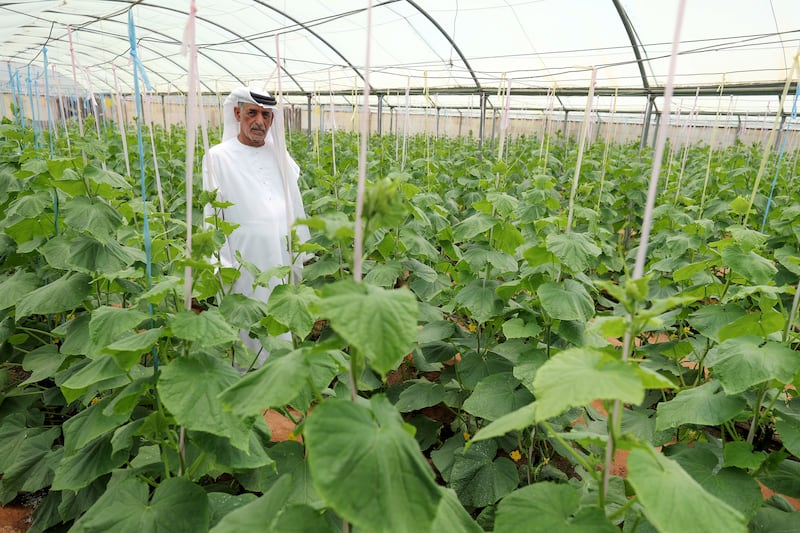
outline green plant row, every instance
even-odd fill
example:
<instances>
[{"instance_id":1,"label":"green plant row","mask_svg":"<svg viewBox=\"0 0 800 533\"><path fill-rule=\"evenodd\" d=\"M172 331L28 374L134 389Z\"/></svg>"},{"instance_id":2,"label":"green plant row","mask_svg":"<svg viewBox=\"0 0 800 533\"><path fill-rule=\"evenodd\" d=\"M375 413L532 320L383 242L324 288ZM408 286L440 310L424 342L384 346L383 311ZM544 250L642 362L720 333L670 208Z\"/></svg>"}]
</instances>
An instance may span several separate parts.
<instances>
[{"instance_id":1,"label":"green plant row","mask_svg":"<svg viewBox=\"0 0 800 533\"><path fill-rule=\"evenodd\" d=\"M185 249L184 137L179 128L152 131L157 161L145 154L148 199L139 197L140 184L126 174L122 141L111 127L83 138L59 136L54 154L33 149L32 132L8 121L0 125L0 445L0 504L34 492L43 496L30 531L499 531L789 531L799 518L786 497L800 498L800 418L796 396L800 369L795 296L800 274L797 153L769 159L779 178L764 230L742 224L763 217L769 191L758 191L746 217L762 147L739 145L711 153L705 145L676 149L664 166L644 278L630 280L643 214L651 156L632 145L591 145L583 158L572 228L567 228L567 204L578 147L562 138L542 140L522 136L507 142L502 160L491 145L479 153L475 140L418 136L407 139L405 167L396 137L371 137L364 211L364 282L352 281L358 138L337 132L334 175L331 137L322 134L313 152L306 137L293 132L292 151L303 170L302 187L312 240L294 249L314 255L299 284L278 286L266 304L226 291L237 270L215 268L215 254L234 227L200 214L215 195L195 190L192 258ZM272 354L263 367L241 373L255 358L239 340L240 329L258 337ZM263 411L281 412L296 425L288 440L273 443ZM183 309L184 267L191 266L197 313ZM166 209L155 200L154 163L160 170ZM625 471L604 475L612 456L626 457ZM259 272L247 264L258 284L284 272ZM620 344L631 343L632 356L623 361ZM150 244L145 246L144 209L148 213ZM761 485L778 493L765 501Z\"/></svg>"}]
</instances>

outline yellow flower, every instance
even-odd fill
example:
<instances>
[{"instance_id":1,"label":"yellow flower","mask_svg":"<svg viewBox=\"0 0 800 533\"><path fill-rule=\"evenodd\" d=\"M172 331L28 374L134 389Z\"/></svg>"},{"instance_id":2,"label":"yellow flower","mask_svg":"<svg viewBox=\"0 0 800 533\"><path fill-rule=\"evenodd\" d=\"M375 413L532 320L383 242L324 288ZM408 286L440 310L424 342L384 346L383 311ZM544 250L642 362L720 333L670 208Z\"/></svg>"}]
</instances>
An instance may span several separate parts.
<instances>
[{"instance_id":1,"label":"yellow flower","mask_svg":"<svg viewBox=\"0 0 800 533\"><path fill-rule=\"evenodd\" d=\"M683 329L683 332L687 334L691 332L691 328L689 326L685 326Z\"/></svg>"},{"instance_id":2,"label":"yellow flower","mask_svg":"<svg viewBox=\"0 0 800 533\"><path fill-rule=\"evenodd\" d=\"M290 432L287 436L287 439L291 441L297 441L298 439L297 434L296 436L294 432Z\"/></svg>"},{"instance_id":3,"label":"yellow flower","mask_svg":"<svg viewBox=\"0 0 800 533\"><path fill-rule=\"evenodd\" d=\"M518 462L520 461L522 457L521 453L517 450L516 449L511 452L510 453L510 457L514 462Z\"/></svg>"},{"instance_id":4,"label":"yellow flower","mask_svg":"<svg viewBox=\"0 0 800 533\"><path fill-rule=\"evenodd\" d=\"M96 396L94 397L93 397L91 401L91 405L95 405L100 402L100 397Z\"/></svg>"},{"instance_id":5,"label":"yellow flower","mask_svg":"<svg viewBox=\"0 0 800 533\"><path fill-rule=\"evenodd\" d=\"M469 441L471 437L471 434L465 431L463 434L465 441Z\"/></svg>"},{"instance_id":6,"label":"yellow flower","mask_svg":"<svg viewBox=\"0 0 800 533\"><path fill-rule=\"evenodd\" d=\"M468 330L471 332L475 332L477 329L476 325L474 324L469 324L468 326Z\"/></svg>"}]
</instances>

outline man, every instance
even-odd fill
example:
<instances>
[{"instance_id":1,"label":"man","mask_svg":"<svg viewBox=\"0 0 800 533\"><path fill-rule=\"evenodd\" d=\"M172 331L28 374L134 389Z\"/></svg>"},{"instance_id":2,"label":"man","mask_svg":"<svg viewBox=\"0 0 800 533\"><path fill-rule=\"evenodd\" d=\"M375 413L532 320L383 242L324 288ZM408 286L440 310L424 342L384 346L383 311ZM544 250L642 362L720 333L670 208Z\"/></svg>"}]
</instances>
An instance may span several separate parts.
<instances>
[{"instance_id":1,"label":"man","mask_svg":"<svg viewBox=\"0 0 800 533\"><path fill-rule=\"evenodd\" d=\"M252 263L262 271L281 265L292 266L294 276L298 276L302 261L298 259L293 261L289 240L292 224L305 216L298 184L299 168L286 150L281 114L274 96L246 87L239 87L230 93L223 105L223 137L221 143L210 148L203 158L203 189L216 192L219 200L233 205L217 211L210 205L204 206L204 219L218 215L227 222L239 225L230 235L220 252L221 265L238 268L237 250L245 261ZM273 287L283 281L272 277L268 287L253 287L254 277L243 267L230 292L239 293L266 302ZM243 343L258 355L258 362L262 365L268 354L257 339L251 338L246 330L240 333ZM299 225L296 229L300 242L308 240L308 228ZM240 358L238 362L246 367L251 363Z\"/></svg>"}]
</instances>

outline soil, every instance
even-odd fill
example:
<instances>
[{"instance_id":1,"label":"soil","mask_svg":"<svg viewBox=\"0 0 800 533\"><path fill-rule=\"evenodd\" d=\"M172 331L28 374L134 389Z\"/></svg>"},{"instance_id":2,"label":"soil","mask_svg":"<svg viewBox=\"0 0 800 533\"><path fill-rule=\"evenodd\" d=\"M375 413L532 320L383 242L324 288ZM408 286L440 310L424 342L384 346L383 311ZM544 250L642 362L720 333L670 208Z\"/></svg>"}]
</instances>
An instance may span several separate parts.
<instances>
[{"instance_id":1,"label":"soil","mask_svg":"<svg viewBox=\"0 0 800 533\"><path fill-rule=\"evenodd\" d=\"M31 508L11 503L7 506L0 506L0 533L23 533L30 527L30 518Z\"/></svg>"}]
</instances>

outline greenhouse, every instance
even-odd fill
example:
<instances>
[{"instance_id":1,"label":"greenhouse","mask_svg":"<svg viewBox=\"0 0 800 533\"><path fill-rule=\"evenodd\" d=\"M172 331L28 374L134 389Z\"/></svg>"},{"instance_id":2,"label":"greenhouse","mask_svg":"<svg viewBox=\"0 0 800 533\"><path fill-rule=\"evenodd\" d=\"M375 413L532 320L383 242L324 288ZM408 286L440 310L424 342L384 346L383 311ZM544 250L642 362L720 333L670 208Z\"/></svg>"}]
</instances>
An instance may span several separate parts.
<instances>
[{"instance_id":1,"label":"greenhouse","mask_svg":"<svg viewBox=\"0 0 800 533\"><path fill-rule=\"evenodd\" d=\"M795 0L371 0L363 2L302 0L15 0L0 5L0 166L0 531L341 532L695 532L797 531L800 523L800 198L795 180L800 170L800 10Z\"/></svg>"}]
</instances>

